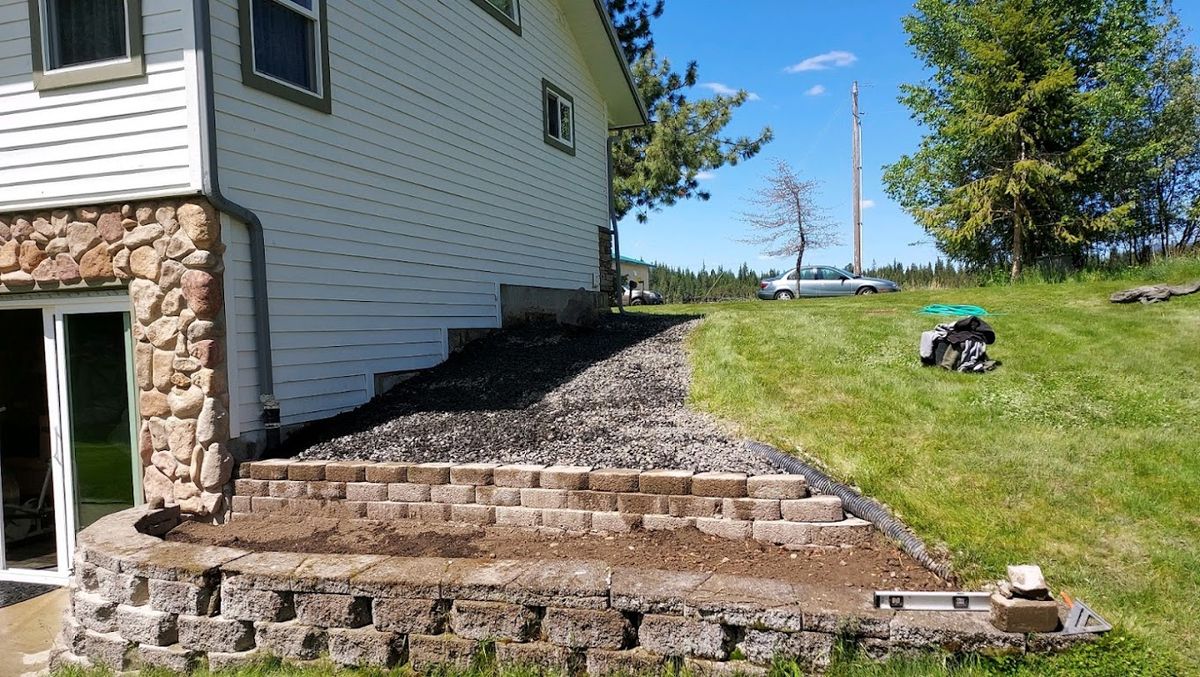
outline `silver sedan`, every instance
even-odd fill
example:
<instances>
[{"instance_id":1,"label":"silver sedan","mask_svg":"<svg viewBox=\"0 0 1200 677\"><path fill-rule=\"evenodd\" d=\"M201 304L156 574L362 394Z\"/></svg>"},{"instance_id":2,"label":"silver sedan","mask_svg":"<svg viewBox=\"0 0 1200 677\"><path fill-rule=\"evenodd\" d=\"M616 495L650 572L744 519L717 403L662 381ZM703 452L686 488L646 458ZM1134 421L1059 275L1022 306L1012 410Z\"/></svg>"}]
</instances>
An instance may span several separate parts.
<instances>
[{"instance_id":1,"label":"silver sedan","mask_svg":"<svg viewBox=\"0 0 1200 677\"><path fill-rule=\"evenodd\" d=\"M861 277L837 268L826 266L808 266L800 268L799 273L794 269L777 278L761 280L758 298L765 300L788 300L799 297L842 296L897 292L901 290L899 285L893 281L877 278Z\"/></svg>"}]
</instances>

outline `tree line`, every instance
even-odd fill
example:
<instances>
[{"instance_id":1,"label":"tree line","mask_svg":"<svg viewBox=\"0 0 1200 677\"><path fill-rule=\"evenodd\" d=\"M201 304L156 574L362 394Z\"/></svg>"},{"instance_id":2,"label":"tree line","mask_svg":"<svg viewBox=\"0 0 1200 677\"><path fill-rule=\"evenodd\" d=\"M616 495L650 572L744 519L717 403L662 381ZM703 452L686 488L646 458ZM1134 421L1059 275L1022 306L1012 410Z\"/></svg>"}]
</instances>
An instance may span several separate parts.
<instances>
[{"instance_id":1,"label":"tree line","mask_svg":"<svg viewBox=\"0 0 1200 677\"><path fill-rule=\"evenodd\" d=\"M1136 261L1188 250L1200 244L1200 70L1169 0L917 0L904 23L912 49L931 75L923 82L903 86L901 100L928 131L918 149L885 169L885 188L933 237L940 250L955 260L977 268L1007 267L1010 280L1019 278L1030 261L1057 261L1075 269L1116 257Z\"/></svg>"}]
</instances>

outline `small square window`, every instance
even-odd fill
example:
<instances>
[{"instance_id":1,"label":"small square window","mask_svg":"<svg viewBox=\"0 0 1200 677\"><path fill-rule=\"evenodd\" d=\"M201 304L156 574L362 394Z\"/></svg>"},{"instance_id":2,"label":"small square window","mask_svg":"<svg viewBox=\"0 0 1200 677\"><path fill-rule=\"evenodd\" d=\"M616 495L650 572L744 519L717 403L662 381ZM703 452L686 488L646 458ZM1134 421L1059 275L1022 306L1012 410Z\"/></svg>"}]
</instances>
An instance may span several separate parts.
<instances>
[{"instance_id":1,"label":"small square window","mask_svg":"<svg viewBox=\"0 0 1200 677\"><path fill-rule=\"evenodd\" d=\"M543 80L544 134L544 139L546 143L574 155L575 151L575 138L574 125L573 98L547 81Z\"/></svg>"},{"instance_id":2,"label":"small square window","mask_svg":"<svg viewBox=\"0 0 1200 677\"><path fill-rule=\"evenodd\" d=\"M473 0L474 3L517 34L521 35L519 0Z\"/></svg>"},{"instance_id":3,"label":"small square window","mask_svg":"<svg viewBox=\"0 0 1200 677\"><path fill-rule=\"evenodd\" d=\"M143 74L142 58L141 11L139 0L30 0L31 44L34 78L39 90L129 77Z\"/></svg>"},{"instance_id":4,"label":"small square window","mask_svg":"<svg viewBox=\"0 0 1200 677\"><path fill-rule=\"evenodd\" d=\"M241 0L243 80L245 84L292 101L327 112L330 108L328 73L328 55L324 0Z\"/></svg>"}]
</instances>

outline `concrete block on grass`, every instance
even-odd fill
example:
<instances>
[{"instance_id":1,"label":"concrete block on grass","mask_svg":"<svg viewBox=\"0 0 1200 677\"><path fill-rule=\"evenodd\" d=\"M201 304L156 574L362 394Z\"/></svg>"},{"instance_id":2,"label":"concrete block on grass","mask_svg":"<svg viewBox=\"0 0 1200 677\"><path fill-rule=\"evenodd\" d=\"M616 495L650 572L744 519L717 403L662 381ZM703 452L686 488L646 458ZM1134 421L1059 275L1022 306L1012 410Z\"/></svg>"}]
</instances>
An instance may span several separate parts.
<instances>
[{"instance_id":1,"label":"concrete block on grass","mask_svg":"<svg viewBox=\"0 0 1200 677\"><path fill-rule=\"evenodd\" d=\"M235 652L227 652L211 651L207 653L208 669L212 672L233 671L257 662L264 656L255 649Z\"/></svg>"},{"instance_id":2,"label":"concrete block on grass","mask_svg":"<svg viewBox=\"0 0 1200 677\"><path fill-rule=\"evenodd\" d=\"M176 645L168 646L142 645L137 648L137 654L139 662L142 667L152 667L178 674L189 674L198 668L202 654L197 651L185 649Z\"/></svg>"},{"instance_id":3,"label":"concrete block on grass","mask_svg":"<svg viewBox=\"0 0 1200 677\"><path fill-rule=\"evenodd\" d=\"M610 649L621 649L631 642L634 634L633 626L621 612L611 609L602 610L568 609L553 607L547 607L542 623L542 630L546 641L559 646L581 649L593 648Z\"/></svg>"},{"instance_id":4,"label":"concrete block on grass","mask_svg":"<svg viewBox=\"0 0 1200 677\"><path fill-rule=\"evenodd\" d=\"M554 673L575 674L571 668L574 661L574 654L571 649L544 642L521 643L517 642L496 642L495 647L496 662L502 666L515 666L545 670Z\"/></svg>"},{"instance_id":5,"label":"concrete block on grass","mask_svg":"<svg viewBox=\"0 0 1200 677\"><path fill-rule=\"evenodd\" d=\"M601 676L610 675L656 675L662 673L669 661L668 657L642 648L637 648L630 650L614 650L594 649L587 651L585 671L589 675Z\"/></svg>"},{"instance_id":6,"label":"concrete block on grass","mask_svg":"<svg viewBox=\"0 0 1200 677\"><path fill-rule=\"evenodd\" d=\"M808 632L780 632L763 630L747 629L737 648L748 661L765 666L769 665L777 658L796 661L801 667L810 670L822 671L829 666L836 637L832 634Z\"/></svg>"},{"instance_id":7,"label":"concrete block on grass","mask_svg":"<svg viewBox=\"0 0 1200 677\"><path fill-rule=\"evenodd\" d=\"M253 623L221 617L179 615L177 618L178 640L182 648L204 651L238 652L253 648L255 644L255 633Z\"/></svg>"},{"instance_id":8,"label":"concrete block on grass","mask_svg":"<svg viewBox=\"0 0 1200 677\"><path fill-rule=\"evenodd\" d=\"M364 628L362 629L328 629L327 634L327 642L330 661L338 665L346 667L391 668L406 660L406 647L403 635Z\"/></svg>"},{"instance_id":9,"label":"concrete block on grass","mask_svg":"<svg viewBox=\"0 0 1200 677\"><path fill-rule=\"evenodd\" d=\"M175 615L155 610L145 606L140 607L121 605L116 609L118 631L124 638L134 642L156 646L164 646L175 644L178 636Z\"/></svg>"},{"instance_id":10,"label":"concrete block on grass","mask_svg":"<svg viewBox=\"0 0 1200 677\"><path fill-rule=\"evenodd\" d=\"M244 621L260 621L283 622L295 617L293 593L252 588L236 577L225 579L221 588L221 615L226 618Z\"/></svg>"},{"instance_id":11,"label":"concrete block on grass","mask_svg":"<svg viewBox=\"0 0 1200 677\"><path fill-rule=\"evenodd\" d=\"M524 642L537 637L539 619L538 614L532 609L523 605L494 602L483 602L456 600L452 606L449 618L449 624L452 632L459 637L477 640L499 639Z\"/></svg>"},{"instance_id":12,"label":"concrete block on grass","mask_svg":"<svg viewBox=\"0 0 1200 677\"><path fill-rule=\"evenodd\" d=\"M83 640L84 648L84 655L97 665L119 672L131 669L133 662L133 650L134 644L115 632L107 633L100 633L90 630L86 630Z\"/></svg>"},{"instance_id":13,"label":"concrete block on grass","mask_svg":"<svg viewBox=\"0 0 1200 677\"><path fill-rule=\"evenodd\" d=\"M259 650L279 657L303 660L314 660L327 650L327 637L324 629L303 624L294 620L281 623L254 623L257 646Z\"/></svg>"},{"instance_id":14,"label":"concrete block on grass","mask_svg":"<svg viewBox=\"0 0 1200 677\"><path fill-rule=\"evenodd\" d=\"M674 616L648 614L643 617L638 630L638 641L640 646L656 653L674 656L687 656L719 660L724 660L729 654L731 638L725 627L720 624Z\"/></svg>"},{"instance_id":15,"label":"concrete block on grass","mask_svg":"<svg viewBox=\"0 0 1200 677\"><path fill-rule=\"evenodd\" d=\"M473 640L446 634L429 636L413 634L408 637L408 655L410 666L415 670L423 672L442 666L463 669L469 668L479 648L479 643Z\"/></svg>"}]
</instances>

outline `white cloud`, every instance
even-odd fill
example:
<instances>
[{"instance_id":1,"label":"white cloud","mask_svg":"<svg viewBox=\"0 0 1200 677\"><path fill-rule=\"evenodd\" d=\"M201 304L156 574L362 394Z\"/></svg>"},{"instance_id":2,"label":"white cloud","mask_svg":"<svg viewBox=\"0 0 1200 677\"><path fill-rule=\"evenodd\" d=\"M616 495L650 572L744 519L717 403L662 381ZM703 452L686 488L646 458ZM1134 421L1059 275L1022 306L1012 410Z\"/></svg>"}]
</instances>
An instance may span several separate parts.
<instances>
[{"instance_id":1,"label":"white cloud","mask_svg":"<svg viewBox=\"0 0 1200 677\"><path fill-rule=\"evenodd\" d=\"M800 62L785 68L785 72L790 73L825 70L836 67L843 67L851 65L857 61L857 56L849 51L835 50L807 58Z\"/></svg>"},{"instance_id":2,"label":"white cloud","mask_svg":"<svg viewBox=\"0 0 1200 677\"><path fill-rule=\"evenodd\" d=\"M876 204L873 200L867 199L863 199L860 204L862 209L869 209L873 208Z\"/></svg>"},{"instance_id":3,"label":"white cloud","mask_svg":"<svg viewBox=\"0 0 1200 677\"><path fill-rule=\"evenodd\" d=\"M826 93L827 91L826 87L822 85L818 84L811 87L804 92L806 96L820 96Z\"/></svg>"},{"instance_id":4,"label":"white cloud","mask_svg":"<svg viewBox=\"0 0 1200 677\"><path fill-rule=\"evenodd\" d=\"M707 83L701 83L700 86L708 89L720 96L734 96L740 91L721 82L709 82ZM757 101L762 98L754 92L748 92L747 101Z\"/></svg>"},{"instance_id":5,"label":"white cloud","mask_svg":"<svg viewBox=\"0 0 1200 677\"><path fill-rule=\"evenodd\" d=\"M708 171L701 171L696 174L695 178L700 181L706 181L714 179L716 177L715 173Z\"/></svg>"}]
</instances>

